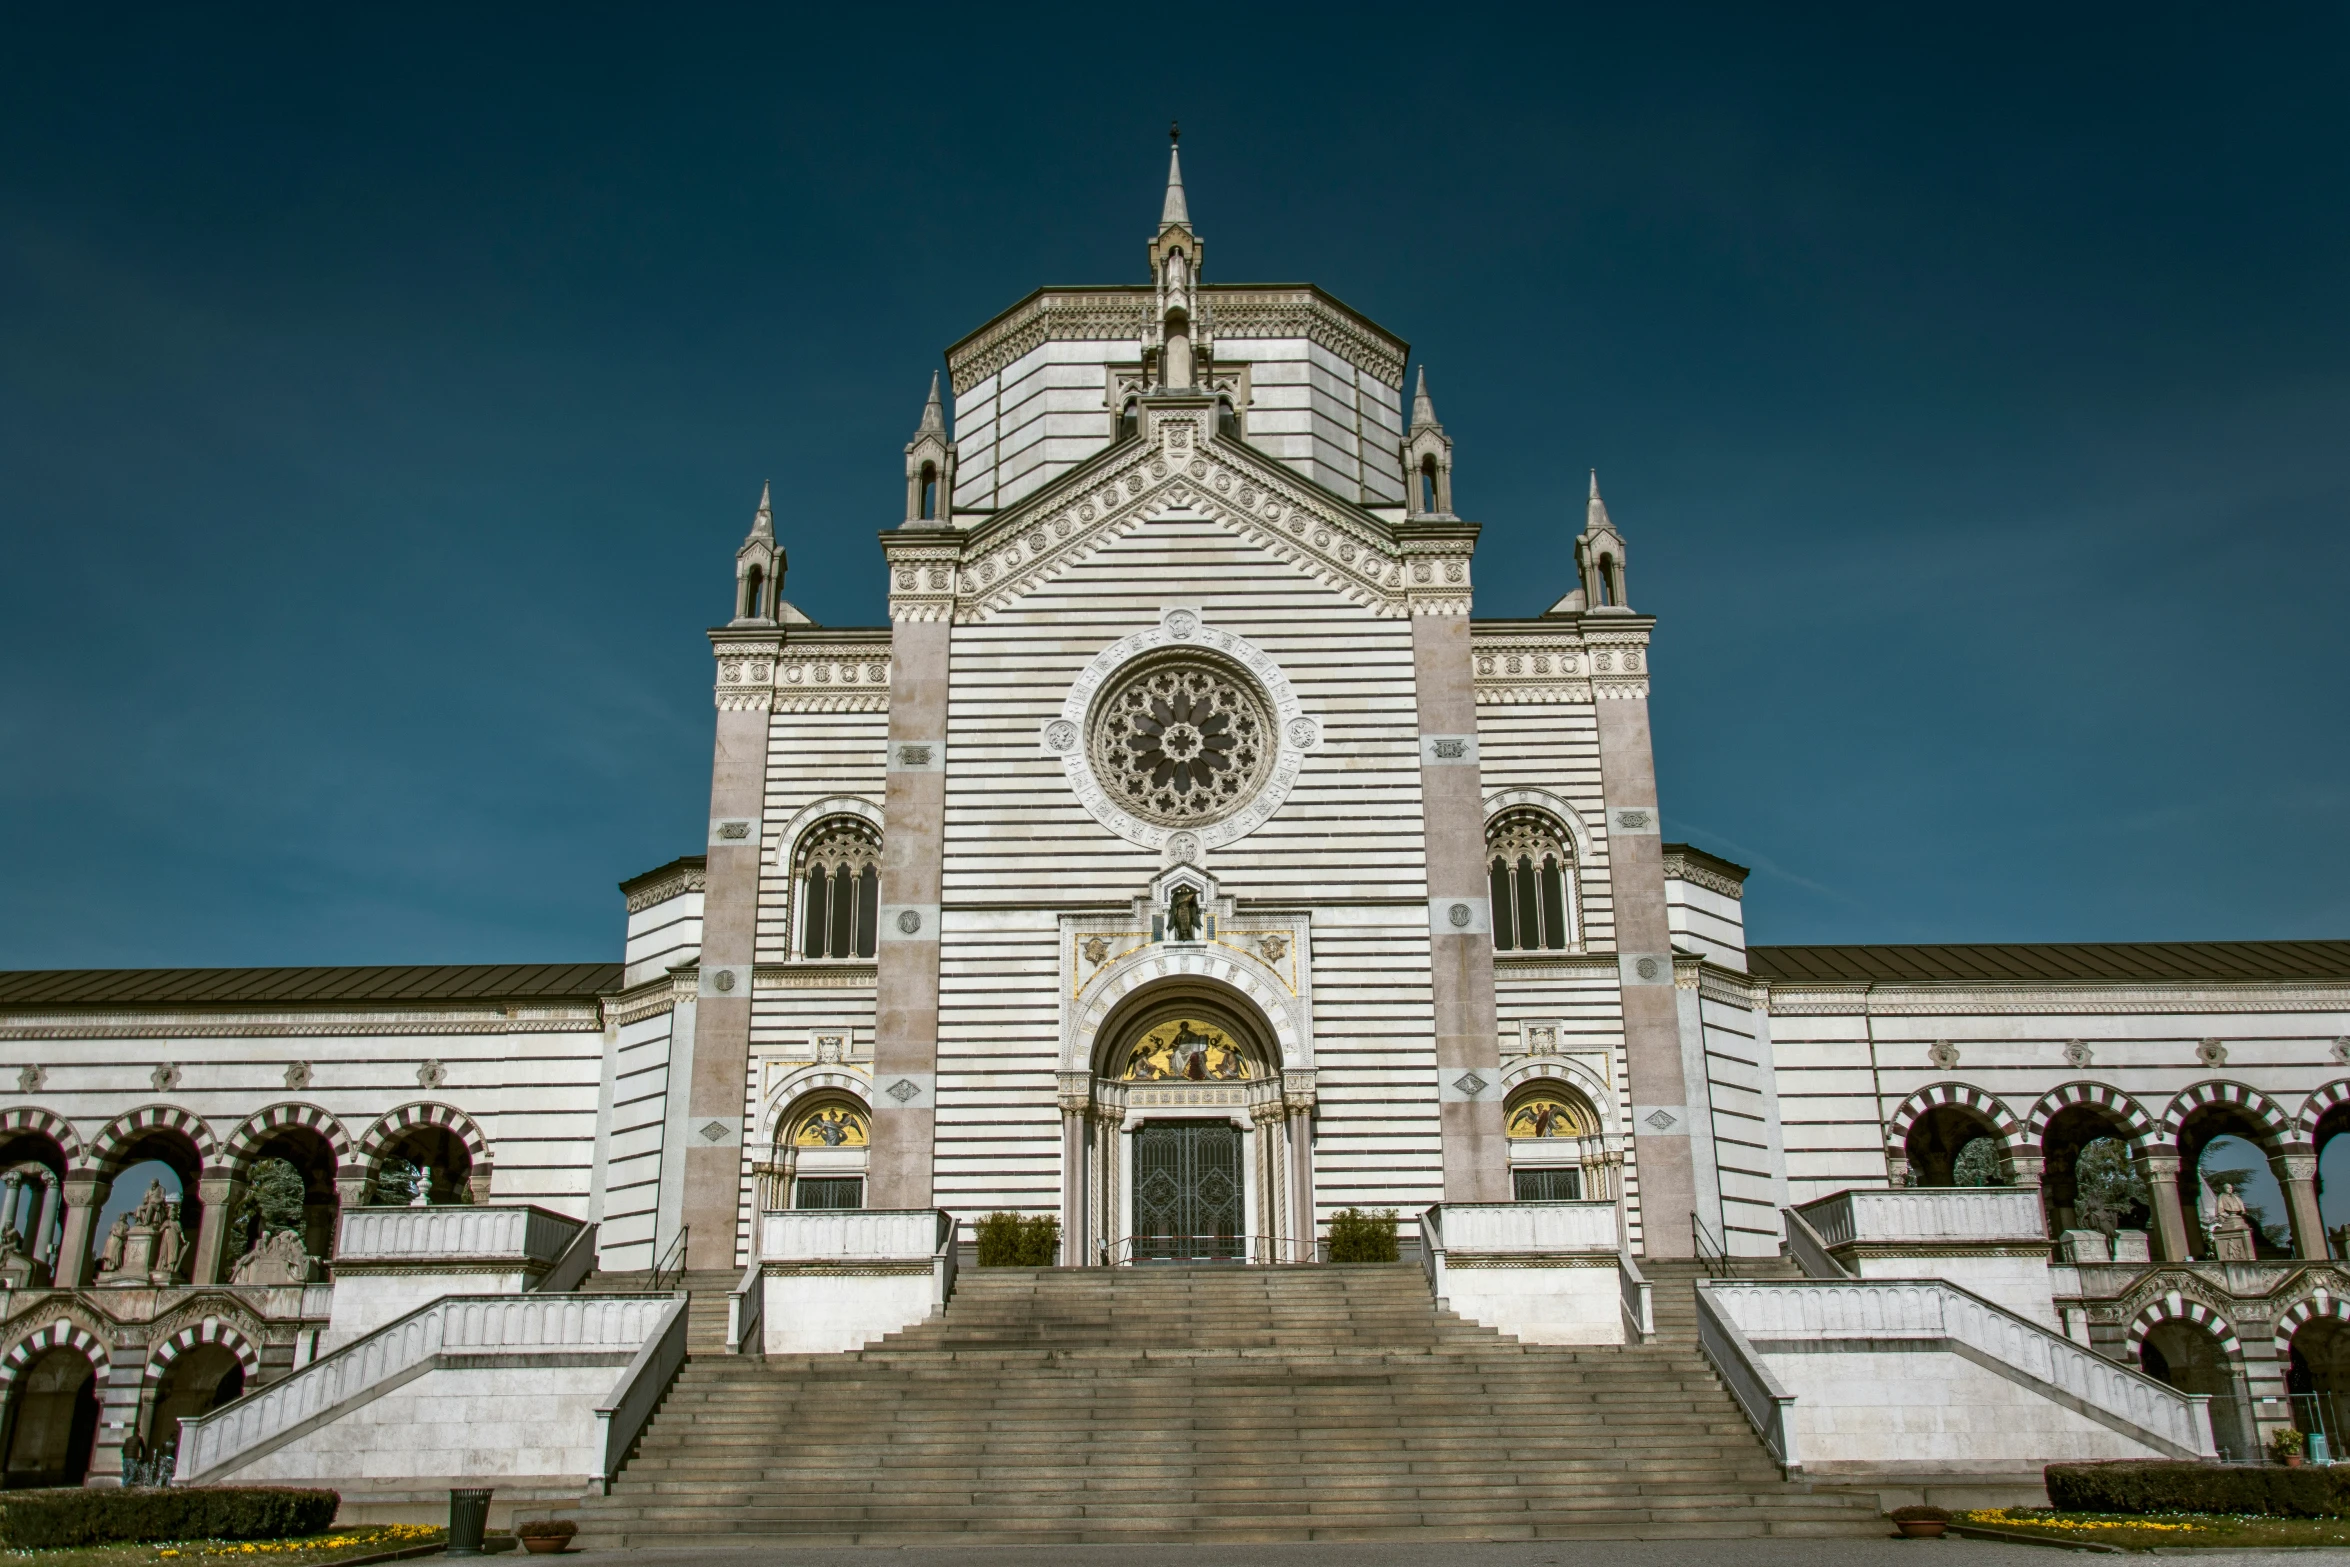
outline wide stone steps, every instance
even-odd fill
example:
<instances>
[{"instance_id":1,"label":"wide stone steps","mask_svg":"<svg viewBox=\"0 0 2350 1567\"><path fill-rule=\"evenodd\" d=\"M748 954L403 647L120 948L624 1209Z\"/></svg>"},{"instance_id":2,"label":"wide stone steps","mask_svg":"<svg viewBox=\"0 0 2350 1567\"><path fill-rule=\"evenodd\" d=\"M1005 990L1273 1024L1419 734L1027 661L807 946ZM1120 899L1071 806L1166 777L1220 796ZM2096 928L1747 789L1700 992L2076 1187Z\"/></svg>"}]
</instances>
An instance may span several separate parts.
<instances>
[{"instance_id":1,"label":"wide stone steps","mask_svg":"<svg viewBox=\"0 0 2350 1567\"><path fill-rule=\"evenodd\" d=\"M1656 1264L1658 1340L1624 1349L1526 1346L1435 1309L1422 1274L1412 1267L1202 1268L966 1271L946 1313L855 1354L759 1358L694 1353L609 1497L591 1500L581 1517L586 1545L768 1541L792 1544L1589 1537L1869 1533L1881 1527L1869 1502L1786 1484L1695 1347L1693 1295L1683 1313L1666 1300L1691 1284Z\"/></svg>"}]
</instances>

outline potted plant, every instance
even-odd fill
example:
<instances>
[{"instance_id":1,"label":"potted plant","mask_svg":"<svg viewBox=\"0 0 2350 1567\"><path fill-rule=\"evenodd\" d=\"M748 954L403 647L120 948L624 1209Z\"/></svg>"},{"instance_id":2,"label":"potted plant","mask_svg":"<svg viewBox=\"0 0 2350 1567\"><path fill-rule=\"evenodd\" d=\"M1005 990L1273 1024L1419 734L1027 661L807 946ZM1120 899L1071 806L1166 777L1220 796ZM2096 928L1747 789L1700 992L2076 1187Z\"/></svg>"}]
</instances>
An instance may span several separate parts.
<instances>
[{"instance_id":1,"label":"potted plant","mask_svg":"<svg viewBox=\"0 0 2350 1567\"><path fill-rule=\"evenodd\" d=\"M552 1554L564 1552L577 1531L577 1525L569 1519L541 1519L516 1523L514 1534L526 1550L536 1554Z\"/></svg>"},{"instance_id":2,"label":"potted plant","mask_svg":"<svg viewBox=\"0 0 2350 1567\"><path fill-rule=\"evenodd\" d=\"M1928 1505L1909 1505L1893 1509L1888 1516L1895 1522L1901 1536L1908 1538L1937 1538L1943 1535L1952 1516L1947 1510Z\"/></svg>"},{"instance_id":3,"label":"potted plant","mask_svg":"<svg viewBox=\"0 0 2350 1567\"><path fill-rule=\"evenodd\" d=\"M2305 1434L2291 1426L2272 1433L2271 1448L2278 1462L2289 1467L2298 1467L2304 1463Z\"/></svg>"}]
</instances>

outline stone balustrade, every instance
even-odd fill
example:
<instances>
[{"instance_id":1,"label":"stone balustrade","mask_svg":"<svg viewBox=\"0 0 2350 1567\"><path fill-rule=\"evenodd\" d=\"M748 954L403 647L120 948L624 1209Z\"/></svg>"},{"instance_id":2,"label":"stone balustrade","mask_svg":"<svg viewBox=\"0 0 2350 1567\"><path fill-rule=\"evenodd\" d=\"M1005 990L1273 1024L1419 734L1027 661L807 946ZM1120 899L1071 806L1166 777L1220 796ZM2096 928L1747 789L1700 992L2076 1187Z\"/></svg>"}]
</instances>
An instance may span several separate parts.
<instances>
[{"instance_id":1,"label":"stone balustrade","mask_svg":"<svg viewBox=\"0 0 2350 1567\"><path fill-rule=\"evenodd\" d=\"M760 1257L775 1261L859 1260L864 1261L911 1260L929 1261L951 1235L954 1221L941 1210L805 1210L771 1211L762 1215Z\"/></svg>"},{"instance_id":2,"label":"stone balustrade","mask_svg":"<svg viewBox=\"0 0 2350 1567\"><path fill-rule=\"evenodd\" d=\"M1617 1209L1612 1201L1439 1205L1421 1214L1422 1260L1438 1302L1462 1316L1530 1342L1561 1344L1619 1344L1645 1336L1651 1322L1646 1283L1622 1252Z\"/></svg>"},{"instance_id":3,"label":"stone balustrade","mask_svg":"<svg viewBox=\"0 0 2350 1567\"><path fill-rule=\"evenodd\" d=\"M431 1363L452 1356L511 1356L521 1354L591 1357L638 1353L680 1301L669 1295L445 1296L214 1412L181 1421L176 1475L182 1483L205 1483L250 1462Z\"/></svg>"},{"instance_id":4,"label":"stone balustrade","mask_svg":"<svg viewBox=\"0 0 2350 1567\"><path fill-rule=\"evenodd\" d=\"M550 1267L584 1226L583 1221L531 1205L452 1205L435 1207L361 1207L342 1213L336 1260L339 1269L354 1263L414 1264L453 1261L509 1261L521 1268L540 1263Z\"/></svg>"},{"instance_id":5,"label":"stone balustrade","mask_svg":"<svg viewBox=\"0 0 2350 1567\"><path fill-rule=\"evenodd\" d=\"M1797 1210L1826 1245L1981 1244L2045 1244L2044 1222L2038 1189L1977 1187L1845 1191L1798 1206Z\"/></svg>"},{"instance_id":6,"label":"stone balustrade","mask_svg":"<svg viewBox=\"0 0 2350 1567\"><path fill-rule=\"evenodd\" d=\"M759 1217L756 1277L746 1276L729 1305L735 1348L743 1352L802 1353L856 1349L920 1321L944 1308L955 1282L957 1220L943 1209L910 1210L798 1210L766 1212Z\"/></svg>"},{"instance_id":7,"label":"stone balustrade","mask_svg":"<svg viewBox=\"0 0 2350 1567\"><path fill-rule=\"evenodd\" d=\"M1702 1340L1718 1362L1724 1344L1738 1343L1753 1364L1723 1371L1735 1388L1751 1387L1757 1396L1740 1398L1760 1428L1767 1419L1784 1426L1784 1383L1795 1388L1794 1404L1830 1407L1824 1429L1882 1460L2002 1462L2002 1441L2041 1439L2073 1415L2064 1439L2079 1445L2078 1457L2160 1456L2204 1459L2215 1455L2206 1397L2181 1392L1956 1285L1940 1280L1853 1280L1841 1281L1709 1281L1700 1285L1701 1301L1730 1332ZM1866 1420L1894 1407L1872 1402L1864 1413L1834 1402L1855 1388L1882 1395L1887 1379L1874 1362L1890 1355L1913 1364L1909 1387L1949 1395L1952 1376L1918 1358L1919 1351L1940 1351L1976 1369L1968 1375L2001 1378L2011 1390L1968 1430L1947 1420L1932 1435L1944 1450L1903 1452L1908 1426L1872 1432ZM1868 1368L1838 1371L1841 1358ZM1793 1452L1793 1428L1779 1438Z\"/></svg>"}]
</instances>

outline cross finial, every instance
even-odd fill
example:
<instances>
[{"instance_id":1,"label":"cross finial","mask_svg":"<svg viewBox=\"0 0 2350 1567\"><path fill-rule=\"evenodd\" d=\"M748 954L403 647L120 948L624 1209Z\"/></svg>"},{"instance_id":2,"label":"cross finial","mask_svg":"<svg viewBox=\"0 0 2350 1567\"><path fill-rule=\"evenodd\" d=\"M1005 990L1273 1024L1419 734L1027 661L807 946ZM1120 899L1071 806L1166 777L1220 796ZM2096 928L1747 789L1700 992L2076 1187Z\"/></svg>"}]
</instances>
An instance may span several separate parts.
<instances>
[{"instance_id":1,"label":"cross finial","mask_svg":"<svg viewBox=\"0 0 2350 1567\"><path fill-rule=\"evenodd\" d=\"M1179 143L1180 132L1179 121L1171 120L1170 129L1170 137L1171 143Z\"/></svg>"}]
</instances>

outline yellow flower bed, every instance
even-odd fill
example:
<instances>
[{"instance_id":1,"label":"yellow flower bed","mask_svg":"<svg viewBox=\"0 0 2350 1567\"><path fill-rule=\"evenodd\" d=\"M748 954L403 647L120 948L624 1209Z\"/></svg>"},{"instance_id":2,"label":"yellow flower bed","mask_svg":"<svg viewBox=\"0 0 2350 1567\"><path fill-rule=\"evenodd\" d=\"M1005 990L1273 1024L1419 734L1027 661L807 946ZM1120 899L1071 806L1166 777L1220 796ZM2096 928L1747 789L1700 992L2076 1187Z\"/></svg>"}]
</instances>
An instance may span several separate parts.
<instances>
[{"instance_id":1,"label":"yellow flower bed","mask_svg":"<svg viewBox=\"0 0 2350 1567\"><path fill-rule=\"evenodd\" d=\"M273 1541L184 1543L177 1547L162 1547L156 1553L158 1559L205 1560L232 1557L330 1551L363 1546L394 1549L438 1536L441 1531L439 1525L387 1524L338 1531L327 1535Z\"/></svg>"},{"instance_id":2,"label":"yellow flower bed","mask_svg":"<svg viewBox=\"0 0 2350 1567\"><path fill-rule=\"evenodd\" d=\"M2182 1521L2159 1521L2150 1516L2067 1517L2027 1513L2018 1516L2013 1509L1999 1508L1956 1513L1956 1521L1988 1527L2009 1527L2024 1526L2071 1531L2122 1530L2142 1530L2160 1532L2198 1532L2207 1528L2205 1524Z\"/></svg>"}]
</instances>

